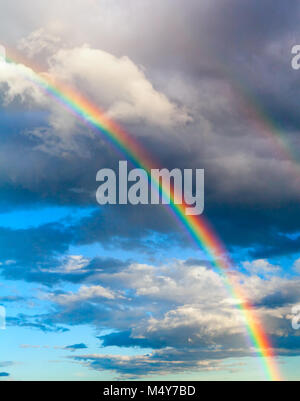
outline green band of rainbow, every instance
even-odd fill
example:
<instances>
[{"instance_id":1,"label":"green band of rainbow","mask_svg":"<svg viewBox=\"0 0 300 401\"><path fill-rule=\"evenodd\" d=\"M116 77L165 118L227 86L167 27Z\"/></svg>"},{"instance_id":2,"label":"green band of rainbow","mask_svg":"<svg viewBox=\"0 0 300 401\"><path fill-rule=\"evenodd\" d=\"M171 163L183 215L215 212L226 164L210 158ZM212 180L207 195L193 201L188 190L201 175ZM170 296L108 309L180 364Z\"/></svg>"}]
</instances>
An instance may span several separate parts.
<instances>
[{"instance_id":1,"label":"green band of rainbow","mask_svg":"<svg viewBox=\"0 0 300 401\"><path fill-rule=\"evenodd\" d=\"M232 265L223 245L208 223L203 216L186 216L185 211L185 205L178 205L173 203L174 193L171 193L171 204L166 207L185 228L197 245L206 251L216 268L223 278L226 286L230 294L234 297L243 316L246 324L248 335L256 352L261 358L265 367L266 377L270 380L279 381L281 378L277 366L272 346L264 330L255 313L254 309L248 301L241 287L230 270ZM39 74L28 68L28 74L27 78L37 85L80 119L95 128L100 132L137 167L142 168L150 175L152 169L157 168L157 166L142 147L123 129L117 124L106 116L104 112L85 98L75 90L54 81L50 78ZM168 192L162 186L160 182L156 182L156 186L161 189L164 195L168 197ZM10 58L6 61L15 64Z\"/></svg>"}]
</instances>

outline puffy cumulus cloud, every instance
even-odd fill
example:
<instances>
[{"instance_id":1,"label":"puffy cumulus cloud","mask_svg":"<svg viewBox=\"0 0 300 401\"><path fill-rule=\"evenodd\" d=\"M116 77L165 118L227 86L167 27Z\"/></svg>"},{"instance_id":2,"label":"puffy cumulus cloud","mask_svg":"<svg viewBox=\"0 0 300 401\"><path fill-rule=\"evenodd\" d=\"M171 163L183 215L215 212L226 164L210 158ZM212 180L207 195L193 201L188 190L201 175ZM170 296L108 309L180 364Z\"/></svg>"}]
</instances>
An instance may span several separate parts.
<instances>
[{"instance_id":1,"label":"puffy cumulus cloud","mask_svg":"<svg viewBox=\"0 0 300 401\"><path fill-rule=\"evenodd\" d=\"M243 264L246 270L247 270L256 274L273 274L279 272L281 268L278 266L273 265L266 260L264 259L258 259L260 260L255 260L251 262L246 262Z\"/></svg>"},{"instance_id":2,"label":"puffy cumulus cloud","mask_svg":"<svg viewBox=\"0 0 300 401\"><path fill-rule=\"evenodd\" d=\"M112 118L127 122L142 122L159 127L171 127L177 124L182 124L192 121L185 110L169 100L166 95L156 90L146 76L142 68L136 65L127 57L117 57L107 52L85 46L71 49L57 50L50 59L50 69L41 74L51 80L56 78L59 82L67 83L78 90L99 106ZM36 103L45 105L47 97L43 96L37 83L34 72L26 66L0 62L1 83L7 85L8 89L5 93L7 103L18 96L24 101L31 97ZM66 113L62 112L60 104L56 107L51 103L52 116L50 120L55 131L72 129L74 124L73 119L69 117L66 123ZM49 49L50 38L40 30L31 35L29 39L22 42L22 46L30 47L31 51L38 51L41 46Z\"/></svg>"},{"instance_id":3,"label":"puffy cumulus cloud","mask_svg":"<svg viewBox=\"0 0 300 401\"><path fill-rule=\"evenodd\" d=\"M5 61L0 59L0 86L1 94L4 94L4 99L6 104L11 103L14 99L19 98L24 102L26 101L30 101L35 104L40 104L45 105L45 98L38 85L34 85L32 81L36 80L35 79L35 75L33 71L29 68L24 65L5 62Z\"/></svg>"},{"instance_id":4,"label":"puffy cumulus cloud","mask_svg":"<svg viewBox=\"0 0 300 401\"><path fill-rule=\"evenodd\" d=\"M123 123L143 126L143 129L134 129L137 133L142 134L146 132L146 126L152 132L146 136L157 137L163 129L163 135L171 135L173 127L184 126L192 120L185 107L170 100L163 92L156 89L147 77L144 70L127 57L117 57L108 52L86 46L61 50L55 47L57 40L42 30L38 30L21 42L21 46L28 48L32 52L43 49L49 53L45 56L44 71L39 74L51 82L56 80L61 83L70 85L73 89L77 90L112 118ZM32 127L25 126L19 130L24 133L34 142L30 144L30 151L37 150L59 156L61 160L73 154L78 155L83 158L92 157L93 150L91 144L83 141L93 141L94 133L71 113L41 89L35 74L31 69L21 64L0 62L0 92L5 104L21 102L24 112L33 108L44 112L44 120Z\"/></svg>"},{"instance_id":5,"label":"puffy cumulus cloud","mask_svg":"<svg viewBox=\"0 0 300 401\"><path fill-rule=\"evenodd\" d=\"M142 325L133 329L129 337L132 341L132 345L143 348L147 345L151 348L158 349L172 347L175 349L206 349L209 353L220 349L233 349L233 353L242 352L246 355L250 353L245 346L244 335L245 331L242 317L232 305L228 307L221 304L213 306L202 307L198 305L189 305L187 304L170 310L161 317L153 317L148 320L147 325ZM118 339L111 339L109 335L99 338L105 343L117 344ZM120 345L126 346L126 333L122 333L119 339Z\"/></svg>"},{"instance_id":6,"label":"puffy cumulus cloud","mask_svg":"<svg viewBox=\"0 0 300 401\"><path fill-rule=\"evenodd\" d=\"M209 298L208 289L214 293L216 297L216 302L226 297L226 294L221 277L212 270L200 265L187 268L183 263L179 262L178 263L160 267L138 264L131 264L128 268L114 274L108 274L104 273L99 275L102 281L118 288L128 287L133 288L137 296L145 297L153 300L174 303L179 303L183 302L188 303L200 303L205 304L205 300Z\"/></svg>"},{"instance_id":7,"label":"puffy cumulus cloud","mask_svg":"<svg viewBox=\"0 0 300 401\"><path fill-rule=\"evenodd\" d=\"M286 278L280 275L273 275L267 278L262 278L254 274L243 280L244 282L245 290L252 304L256 305L259 307L265 307L270 314L270 309L278 309L282 308L288 310L291 306L299 301L299 288L300 282L298 278Z\"/></svg>"},{"instance_id":8,"label":"puffy cumulus cloud","mask_svg":"<svg viewBox=\"0 0 300 401\"><path fill-rule=\"evenodd\" d=\"M169 100L163 93L158 92L147 78L143 70L127 57L123 57L119 58L104 51L86 46L68 50L61 50L51 58L51 64L50 73L54 76L68 83L74 87L78 87L82 93L86 93L95 103L103 108L111 118L126 122L145 122L155 126L171 127L181 123L187 123L191 120L187 113Z\"/></svg>"},{"instance_id":9,"label":"puffy cumulus cloud","mask_svg":"<svg viewBox=\"0 0 300 401\"><path fill-rule=\"evenodd\" d=\"M93 286L89 287L85 286L81 286L78 293L69 293L54 295L50 295L50 299L54 302L60 305L72 305L83 302L100 300L102 299L113 300L121 296L108 289L101 286Z\"/></svg>"}]
</instances>

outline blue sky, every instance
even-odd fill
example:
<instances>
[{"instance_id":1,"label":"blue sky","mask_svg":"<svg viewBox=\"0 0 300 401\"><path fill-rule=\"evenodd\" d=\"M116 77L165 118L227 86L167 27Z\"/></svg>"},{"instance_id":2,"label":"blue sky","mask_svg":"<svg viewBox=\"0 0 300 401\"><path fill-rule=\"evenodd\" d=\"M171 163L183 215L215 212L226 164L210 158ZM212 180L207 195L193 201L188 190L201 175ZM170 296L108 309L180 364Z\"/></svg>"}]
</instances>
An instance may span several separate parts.
<instances>
[{"instance_id":1,"label":"blue sky","mask_svg":"<svg viewBox=\"0 0 300 401\"><path fill-rule=\"evenodd\" d=\"M0 41L9 53L18 52L24 63L16 65L0 62L0 302L6 311L6 330L0 330L0 380L108 380L112 379L229 380L264 380L266 376L261 362L247 342L244 323L233 299L204 250L196 246L163 206L99 206L96 201L96 172L102 168L116 168L121 156L103 137L86 126L24 77L27 64L73 87L103 109L135 138L166 168L205 168L205 215L225 245L233 261L233 269L272 343L280 371L286 380L299 380L300 332L292 328L293 307L300 304L299 144L298 131L300 122L298 112L300 75L291 68L291 49L299 37L299 2L231 0L218 1L142 0L118 0L66 0L64 9L56 0L45 6L34 0L4 2L0 1L5 18L0 27ZM243 86L271 121L277 124L294 155L283 155L274 145L271 132L266 136L249 111L247 98L236 89Z\"/></svg>"}]
</instances>

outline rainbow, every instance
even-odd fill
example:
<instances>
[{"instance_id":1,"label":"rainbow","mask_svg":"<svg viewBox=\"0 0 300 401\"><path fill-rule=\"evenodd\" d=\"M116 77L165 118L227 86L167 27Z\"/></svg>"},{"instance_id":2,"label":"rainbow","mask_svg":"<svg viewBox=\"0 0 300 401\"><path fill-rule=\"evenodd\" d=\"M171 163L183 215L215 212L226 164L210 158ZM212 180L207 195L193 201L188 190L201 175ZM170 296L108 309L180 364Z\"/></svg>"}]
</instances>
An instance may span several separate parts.
<instances>
[{"instance_id":1,"label":"rainbow","mask_svg":"<svg viewBox=\"0 0 300 401\"><path fill-rule=\"evenodd\" d=\"M250 91L249 86L244 84L241 78L236 74L234 78L227 70L225 73L225 78L229 80L233 90L239 99L239 107L248 119L251 124L256 128L256 132L261 136L262 134L272 147L277 156L286 161L290 162L290 164L286 166L289 174L295 178L297 183L297 187L299 186L300 174L299 156L296 152L297 147L292 145L292 144L286 137L281 127L270 116L258 98Z\"/></svg>"},{"instance_id":2,"label":"rainbow","mask_svg":"<svg viewBox=\"0 0 300 401\"><path fill-rule=\"evenodd\" d=\"M266 378L273 381L281 381L281 376L276 363L276 357L269 339L257 317L253 308L243 291L231 268L232 264L223 245L209 224L203 216L186 216L185 211L186 205L177 205L173 201L175 195L173 191L171 195L171 204L166 207L190 235L198 246L206 251L214 266L222 277L229 292L236 301L246 323L247 332L253 349L263 362ZM145 170L150 178L151 170L158 167L136 140L117 124L106 116L104 112L75 90L55 81L50 76L42 75L27 67L29 72L27 78L61 104L83 122L92 127L105 136L107 140L126 156L134 165ZM155 185L162 191L164 196L169 196L159 181ZM12 59L6 57L6 62L16 64Z\"/></svg>"}]
</instances>

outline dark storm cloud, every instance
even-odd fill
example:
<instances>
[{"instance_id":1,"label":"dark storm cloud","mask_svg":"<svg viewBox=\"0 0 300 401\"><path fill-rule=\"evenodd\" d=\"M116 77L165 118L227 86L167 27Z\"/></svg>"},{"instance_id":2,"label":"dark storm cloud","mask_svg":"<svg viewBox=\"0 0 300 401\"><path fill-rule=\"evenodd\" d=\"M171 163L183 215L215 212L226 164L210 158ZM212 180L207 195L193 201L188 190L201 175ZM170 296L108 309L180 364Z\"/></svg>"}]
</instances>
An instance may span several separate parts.
<instances>
[{"instance_id":1,"label":"dark storm cloud","mask_svg":"<svg viewBox=\"0 0 300 401\"><path fill-rule=\"evenodd\" d=\"M243 188L245 180L242 172L217 169L214 165L214 159L210 161L201 161L201 157L190 152L183 154L178 143L170 148L164 166L174 168L174 159L178 167L204 167L206 171L206 214L214 223L217 230L228 245L247 246L258 246L262 247L253 253L257 256L265 257L277 253L297 252L298 242L282 238L277 232L288 234L299 230L298 218L299 210L296 201L291 204L289 189L284 189L269 177L267 171L263 174L257 172L260 178L250 186ZM3 208L23 207L44 199L47 204L82 205L96 205L95 197L96 185L95 178L97 170L102 167L116 166L115 155L112 161L107 160L107 151L103 161L94 150L94 155L88 162L82 158L70 157L67 161L50 155L43 156L38 152L32 152L25 169L23 161L16 170L17 163L12 165L15 172L10 172L6 177L13 174L21 180L23 186L13 182L2 184L2 200ZM152 232L157 232L170 235L173 231L175 242L178 229L176 224L170 219L162 207L152 207L124 207L104 208L103 213L97 212L90 218L86 218L76 232L76 227L73 233L58 229L58 236L54 227L40 229L40 240L48 238L50 242L44 245L62 252L67 246L67 242L86 244L103 241L109 243L114 238L122 238L123 246L132 247L146 246L140 241ZM16 242L22 235L34 243L33 230L27 232L16 232ZM14 253L11 246L5 246L4 257ZM5 245L15 234L2 230L3 236L8 234ZM24 245L24 252L28 254L30 247ZM54 244L51 246L50 231L52 231ZM48 254L45 249L35 256ZM240 206L246 200L247 207ZM161 159L165 156L160 149ZM224 196L224 189L229 192ZM7 162L5 166L6 172L8 168ZM269 187L265 187L267 179ZM281 199L278 206L277 198ZM235 175L230 180L230 174ZM219 175L219 182L215 179ZM11 153L4 150L7 155ZM263 255L265 249L267 254Z\"/></svg>"}]
</instances>

